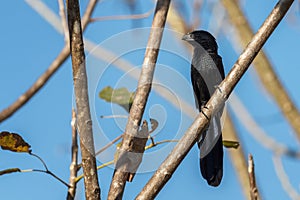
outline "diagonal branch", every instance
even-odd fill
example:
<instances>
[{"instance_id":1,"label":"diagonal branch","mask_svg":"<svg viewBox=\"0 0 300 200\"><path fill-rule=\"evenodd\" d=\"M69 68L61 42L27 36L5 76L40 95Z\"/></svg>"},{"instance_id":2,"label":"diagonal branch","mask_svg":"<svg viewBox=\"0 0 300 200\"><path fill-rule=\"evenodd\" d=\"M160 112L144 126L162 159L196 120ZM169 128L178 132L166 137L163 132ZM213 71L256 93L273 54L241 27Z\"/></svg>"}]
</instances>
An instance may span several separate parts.
<instances>
[{"instance_id":1,"label":"diagonal branch","mask_svg":"<svg viewBox=\"0 0 300 200\"><path fill-rule=\"evenodd\" d=\"M232 163L235 169L234 170L238 177L244 193L246 199L250 200L249 189L250 185L249 184L247 168L247 165L244 152L241 144L238 149L226 149L229 153ZM189 30L181 16L179 15L177 10L171 6L170 7L168 18L168 22L171 27L178 32L185 33ZM225 120L223 132L223 139L228 139L234 141L239 141L239 139L233 123L230 116L228 111L225 115ZM221 23L222 25L224 20L211 20L209 26L212 27L207 29L214 30L215 34L220 28ZM220 6L217 2L213 8L213 15L220 17L213 17L217 19L222 19L224 12L220 11ZM192 49L184 43L188 50ZM258 196L259 200L261 198Z\"/></svg>"},{"instance_id":2,"label":"diagonal branch","mask_svg":"<svg viewBox=\"0 0 300 200\"><path fill-rule=\"evenodd\" d=\"M97 169L96 164L94 144L92 128L92 123L90 111L88 92L88 87L86 69L84 47L82 33L79 4L78 0L67 0L68 25L69 29L70 47L71 54L72 60L72 66L74 87L76 103L77 113L77 129L79 133L80 137L80 145L82 161L82 166L84 174L85 196L87 200L100 200L100 189L98 181Z\"/></svg>"},{"instance_id":3,"label":"diagonal branch","mask_svg":"<svg viewBox=\"0 0 300 200\"><path fill-rule=\"evenodd\" d=\"M234 88L248 68L250 64L271 34L282 19L294 0L280 0L270 14L261 27L247 46L234 65L232 69L213 94L211 98L206 105L204 110L197 117L166 159L161 165L136 198L137 199L154 199L159 192L171 177L173 173L195 143L201 134L213 113L225 102Z\"/></svg>"},{"instance_id":4,"label":"diagonal branch","mask_svg":"<svg viewBox=\"0 0 300 200\"><path fill-rule=\"evenodd\" d=\"M121 199L125 188L126 180L130 180L135 173L134 169L137 169L141 161L148 136L148 134L141 135L139 129L142 117L151 87L152 83L155 66L163 33L163 29L166 21L170 0L158 0L155 11L146 51L136 93L132 106L130 110L130 114L125 131L119 153L119 157L110 187L110 190L108 195L108 199ZM132 156L133 157L138 156L138 158L128 158ZM133 160L133 163L128 163ZM131 167L134 170L130 170Z\"/></svg>"},{"instance_id":5,"label":"diagonal branch","mask_svg":"<svg viewBox=\"0 0 300 200\"><path fill-rule=\"evenodd\" d=\"M56 58L50 65L48 69L39 77L33 85L14 102L9 106L0 112L0 122L1 122L12 116L15 112L28 102L45 84L50 78L66 60L70 54L69 44L65 44L65 45L62 50ZM95 6L98 1L96 0L90 0L84 15L83 14L82 23L82 28L84 31L87 25L88 25L89 19L90 19Z\"/></svg>"},{"instance_id":6,"label":"diagonal branch","mask_svg":"<svg viewBox=\"0 0 300 200\"><path fill-rule=\"evenodd\" d=\"M8 107L1 111L0 116L0 122L4 121L5 120L11 116L19 109L29 101L45 84L53 74L57 71L59 67L63 64L70 54L70 51L67 45L65 45L62 50L57 57L51 64L48 69L44 72L30 88L24 93L13 103Z\"/></svg>"},{"instance_id":7,"label":"diagonal branch","mask_svg":"<svg viewBox=\"0 0 300 200\"><path fill-rule=\"evenodd\" d=\"M273 97L275 101L281 110L283 114L289 122L299 139L300 141L300 114L297 108L285 90L273 69L270 62L267 57L263 50L261 51L253 62L256 71L258 75L264 86L267 90ZM231 22L235 26L240 39L241 44L245 47L249 41L250 41L254 34L248 22L241 9L237 0L221 0L228 13Z\"/></svg>"}]
</instances>

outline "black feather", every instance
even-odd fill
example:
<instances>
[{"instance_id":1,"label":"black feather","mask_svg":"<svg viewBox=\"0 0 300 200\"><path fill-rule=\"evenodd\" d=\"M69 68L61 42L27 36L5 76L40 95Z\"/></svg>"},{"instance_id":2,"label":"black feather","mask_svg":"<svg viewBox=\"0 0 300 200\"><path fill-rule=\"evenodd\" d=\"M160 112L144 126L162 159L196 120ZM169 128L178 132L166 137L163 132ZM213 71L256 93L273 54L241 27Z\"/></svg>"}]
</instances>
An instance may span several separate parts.
<instances>
[{"instance_id":1,"label":"black feather","mask_svg":"<svg viewBox=\"0 0 300 200\"><path fill-rule=\"evenodd\" d=\"M224 68L222 63L222 59L218 54L218 46L214 37L209 33L205 31L195 31L185 35L183 39L190 43L194 47L194 51L191 68L191 79L193 87L196 105L200 112L202 108L208 101L215 90L217 85L225 78ZM215 114L211 119L212 119L208 128L203 132L202 136L198 142L198 145L201 150L200 163L200 170L202 175L207 181L210 186L218 186L222 180L223 170L223 151L221 127L220 119L222 115L224 104ZM207 141L213 138L214 134L219 136L211 141ZM205 140L206 147L202 146ZM208 150L205 153L203 149Z\"/></svg>"}]
</instances>

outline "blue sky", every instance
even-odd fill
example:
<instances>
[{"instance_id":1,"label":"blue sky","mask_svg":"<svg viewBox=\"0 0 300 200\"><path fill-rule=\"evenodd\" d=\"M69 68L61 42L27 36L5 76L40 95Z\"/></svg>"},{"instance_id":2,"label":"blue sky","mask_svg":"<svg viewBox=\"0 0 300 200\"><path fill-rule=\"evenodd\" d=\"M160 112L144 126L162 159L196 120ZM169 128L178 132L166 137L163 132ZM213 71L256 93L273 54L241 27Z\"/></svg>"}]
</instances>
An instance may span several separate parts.
<instances>
[{"instance_id":1,"label":"blue sky","mask_svg":"<svg viewBox=\"0 0 300 200\"><path fill-rule=\"evenodd\" d=\"M100 119L100 115L127 114L122 108L108 103L98 98L99 91L106 86L119 87L127 87L131 91L135 89L137 82L133 74L139 71L142 61L152 19L152 15L147 18L138 20L126 20L104 21L91 23L85 33L86 44L91 44L86 49L90 96L96 146L98 150L109 141L122 133L126 124L126 119ZM34 83L37 78L45 71L64 45L64 38L59 32L24 1L4 1L1 6L2 32L0 39L2 46L2 61L0 85L0 110L6 108ZM71 110L74 102L73 97L71 62L69 58L58 71L36 95L10 118L0 124L0 131L18 132L32 147L33 151L44 159L50 170L67 182L69 177L71 134ZM218 199L226 197L233 199L243 199L243 194L226 149L224 160L224 175L222 183L218 188L210 188L199 174L198 151L196 145L181 164L171 179L159 194L156 199L196 199L201 198ZM264 50L270 59L275 71L296 105L300 108L299 80L298 51L300 45L299 6L296 1L287 15L264 46ZM276 104L263 88L256 75L254 70L250 69L236 87L235 93L252 116L263 130L276 141L298 151L299 143L293 131L281 114ZM176 33L167 25L168 30L165 30L155 75L157 82L157 88L165 88L175 101L183 100L194 109L194 101L189 76L190 55L180 39L181 33ZM232 116L246 155L251 152L254 156L258 186L264 199L291 199L282 187L274 168L273 153L253 137L241 122L238 112ZM59 182L46 174L36 173L16 173L0 177L0 185L1 199L64 199L68 189ZM156 118L159 122L159 128L153 133L156 141L167 139L179 139L192 122L192 113L187 114L183 108L175 108L154 89L152 89L143 119ZM123 199L133 199L152 175L154 170L173 147L174 143L168 143L147 151L139 174L135 176L133 183L127 183ZM230 69L241 51L238 47L234 48L232 43L235 36L225 21L217 37L219 52L223 59L226 74ZM257 30L277 1L250 1L242 0L242 7L253 29ZM37 168L42 170L42 165L37 159L24 154L19 154L0 150L0 170L15 167L23 169ZM129 15L130 10L123 1L118 0L106 1L98 3L93 16ZM282 156L282 163L292 186L299 193L300 174L299 169L300 164L299 160ZM202 20L199 29L215 30L218 19L211 16L211 7L219 3L218 1L205 1L201 13L195 16ZM106 199L113 171L111 166L99 171L99 180L103 199ZM153 1L137 1L136 14L146 12L154 7ZM97 157L99 165L113 158L115 146ZM181 11L186 21L191 21L191 5L183 2ZM97 55L104 55L103 50L113 53L117 62L102 61ZM59 18L57 1L47 1L42 1ZM129 73L117 67L120 61L127 61L127 66L133 71ZM84 199L83 182L78 185L77 199ZM88 1L81 1L83 13Z\"/></svg>"}]
</instances>

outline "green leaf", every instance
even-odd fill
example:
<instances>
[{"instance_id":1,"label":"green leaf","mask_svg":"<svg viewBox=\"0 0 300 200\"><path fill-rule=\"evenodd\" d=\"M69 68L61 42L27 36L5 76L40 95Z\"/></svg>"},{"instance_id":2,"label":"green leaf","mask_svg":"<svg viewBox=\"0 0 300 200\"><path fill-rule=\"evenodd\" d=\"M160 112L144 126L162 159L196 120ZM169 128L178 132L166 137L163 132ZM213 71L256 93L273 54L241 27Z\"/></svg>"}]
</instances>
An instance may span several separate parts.
<instances>
[{"instance_id":1,"label":"green leaf","mask_svg":"<svg viewBox=\"0 0 300 200\"><path fill-rule=\"evenodd\" d=\"M222 143L223 141L223 146L227 148L232 148L237 149L239 146L239 142L235 141L223 140Z\"/></svg>"},{"instance_id":2,"label":"green leaf","mask_svg":"<svg viewBox=\"0 0 300 200\"><path fill-rule=\"evenodd\" d=\"M6 131L4 131L0 133L0 144L1 148L5 150L9 150L15 152L25 152L30 153L31 151L31 146L23 140L23 139L19 134L15 133L10 133Z\"/></svg>"},{"instance_id":3,"label":"green leaf","mask_svg":"<svg viewBox=\"0 0 300 200\"><path fill-rule=\"evenodd\" d=\"M130 92L125 88L114 89L109 86L104 88L103 88L101 92L100 90L99 97L102 99L108 102L114 103L119 105L123 107L128 113L132 105L135 92Z\"/></svg>"}]
</instances>

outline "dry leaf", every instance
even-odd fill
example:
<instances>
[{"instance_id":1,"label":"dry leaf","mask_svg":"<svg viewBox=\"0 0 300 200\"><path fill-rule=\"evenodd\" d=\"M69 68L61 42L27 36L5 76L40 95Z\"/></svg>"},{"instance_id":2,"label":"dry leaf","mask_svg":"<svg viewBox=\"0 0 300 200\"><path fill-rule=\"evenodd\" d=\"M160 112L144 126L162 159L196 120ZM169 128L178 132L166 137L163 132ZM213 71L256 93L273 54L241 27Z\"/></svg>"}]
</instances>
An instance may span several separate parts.
<instances>
[{"instance_id":1,"label":"dry leaf","mask_svg":"<svg viewBox=\"0 0 300 200\"><path fill-rule=\"evenodd\" d=\"M0 133L0 144L1 148L5 150L9 150L15 152L25 152L30 153L31 151L31 146L23 140L23 139L19 134L15 133L10 133L6 131L4 131Z\"/></svg>"}]
</instances>

